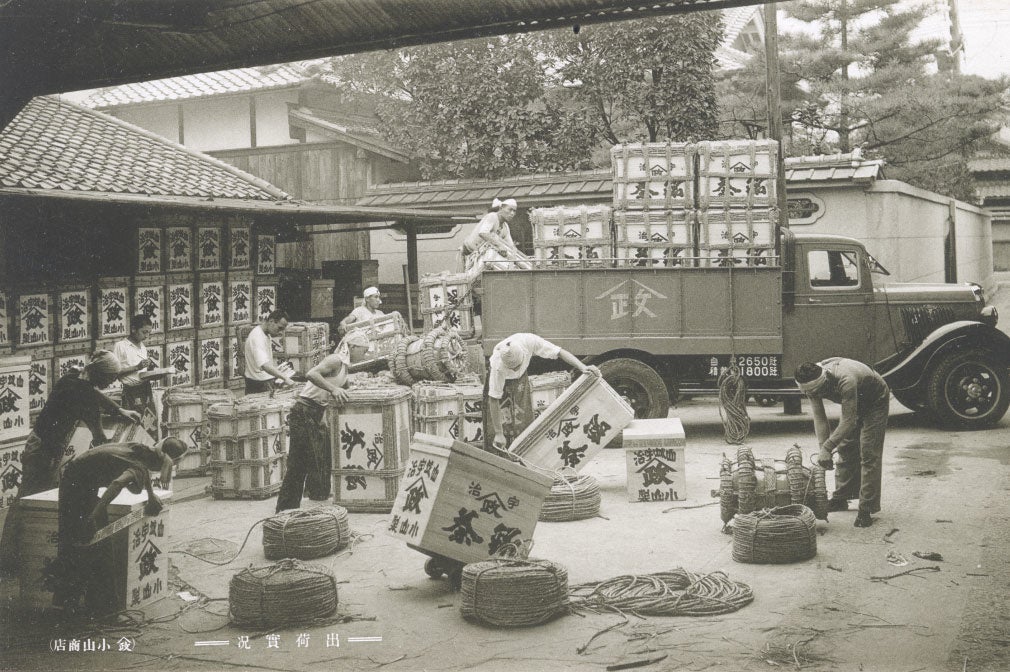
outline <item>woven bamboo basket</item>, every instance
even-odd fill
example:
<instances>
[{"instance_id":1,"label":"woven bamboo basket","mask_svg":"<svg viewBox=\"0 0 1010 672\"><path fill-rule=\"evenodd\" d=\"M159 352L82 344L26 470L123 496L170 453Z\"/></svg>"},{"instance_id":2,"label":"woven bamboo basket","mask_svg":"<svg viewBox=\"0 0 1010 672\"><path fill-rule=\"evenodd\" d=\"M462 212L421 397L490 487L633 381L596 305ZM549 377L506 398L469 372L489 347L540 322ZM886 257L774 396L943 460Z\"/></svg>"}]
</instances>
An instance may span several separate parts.
<instances>
[{"instance_id":1,"label":"woven bamboo basket","mask_svg":"<svg viewBox=\"0 0 1010 672\"><path fill-rule=\"evenodd\" d=\"M802 504L809 507L817 519L827 520L827 495L824 470L816 465L809 467L804 466L802 452L796 445L789 449L784 460L766 460L756 461L750 449L744 446L738 449L736 463L724 457L720 469L720 511L723 522L727 523L737 514L747 514L757 510L792 504Z\"/></svg>"}]
</instances>

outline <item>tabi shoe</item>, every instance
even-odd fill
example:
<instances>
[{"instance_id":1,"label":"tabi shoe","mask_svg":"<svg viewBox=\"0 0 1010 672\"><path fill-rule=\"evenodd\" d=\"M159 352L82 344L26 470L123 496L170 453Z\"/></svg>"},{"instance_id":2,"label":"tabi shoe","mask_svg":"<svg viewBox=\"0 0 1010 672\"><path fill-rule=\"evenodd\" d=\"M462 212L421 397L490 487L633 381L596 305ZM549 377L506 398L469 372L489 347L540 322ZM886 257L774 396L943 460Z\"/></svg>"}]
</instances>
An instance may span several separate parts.
<instances>
[{"instance_id":1,"label":"tabi shoe","mask_svg":"<svg viewBox=\"0 0 1010 672\"><path fill-rule=\"evenodd\" d=\"M862 527L860 528L870 527L874 522L869 513L861 510L858 514L854 523L854 527Z\"/></svg>"},{"instance_id":2,"label":"tabi shoe","mask_svg":"<svg viewBox=\"0 0 1010 672\"><path fill-rule=\"evenodd\" d=\"M827 507L828 512L836 512L847 511L849 508L847 500L841 499L829 499Z\"/></svg>"}]
</instances>

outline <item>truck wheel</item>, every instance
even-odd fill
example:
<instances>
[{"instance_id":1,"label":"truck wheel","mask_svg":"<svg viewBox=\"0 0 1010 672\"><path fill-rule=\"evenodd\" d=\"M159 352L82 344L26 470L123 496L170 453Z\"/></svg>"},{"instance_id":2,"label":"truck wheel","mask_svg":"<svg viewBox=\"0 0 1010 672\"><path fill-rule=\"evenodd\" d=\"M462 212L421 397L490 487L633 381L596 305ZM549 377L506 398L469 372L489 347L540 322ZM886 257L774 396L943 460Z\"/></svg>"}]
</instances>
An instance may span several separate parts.
<instances>
[{"instance_id":1,"label":"truck wheel","mask_svg":"<svg viewBox=\"0 0 1010 672\"><path fill-rule=\"evenodd\" d=\"M978 429L991 426L1001 419L1010 405L1010 375L1007 368L988 352L981 349L970 349L946 354L933 368L928 375L926 392L929 406L941 424L945 426L966 429Z\"/></svg>"},{"instance_id":2,"label":"truck wheel","mask_svg":"<svg viewBox=\"0 0 1010 672\"><path fill-rule=\"evenodd\" d=\"M642 419L668 417L670 403L667 388L659 374L651 367L640 361L628 358L618 358L603 362L599 367L601 373L608 384L631 405L635 412L635 417Z\"/></svg>"}]
</instances>

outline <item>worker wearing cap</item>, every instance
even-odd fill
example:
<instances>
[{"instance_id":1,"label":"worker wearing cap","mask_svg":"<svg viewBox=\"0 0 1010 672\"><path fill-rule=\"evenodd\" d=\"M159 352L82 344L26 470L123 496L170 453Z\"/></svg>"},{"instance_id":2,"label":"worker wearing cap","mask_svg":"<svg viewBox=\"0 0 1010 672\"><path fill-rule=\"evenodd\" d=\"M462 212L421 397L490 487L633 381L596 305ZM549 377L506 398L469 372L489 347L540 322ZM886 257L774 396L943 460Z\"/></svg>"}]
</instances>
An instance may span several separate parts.
<instances>
[{"instance_id":1,"label":"worker wearing cap","mask_svg":"<svg viewBox=\"0 0 1010 672\"><path fill-rule=\"evenodd\" d=\"M307 373L308 382L304 385L288 417L290 433L287 468L278 496L276 512L300 507L303 491L313 500L325 500L330 496L331 452L328 427L324 419L325 410L332 405L341 405L348 400L347 383L348 366L364 357L371 343L363 331L352 331L342 341L334 353L327 356Z\"/></svg>"},{"instance_id":2,"label":"worker wearing cap","mask_svg":"<svg viewBox=\"0 0 1010 672\"><path fill-rule=\"evenodd\" d=\"M464 241L462 252L465 258L469 255L480 250L486 243L503 243L510 248L514 248L515 244L511 236L509 224L516 214L518 205L515 199L510 198L503 201L495 198L489 211L480 221L475 229Z\"/></svg>"},{"instance_id":3,"label":"worker wearing cap","mask_svg":"<svg viewBox=\"0 0 1010 672\"><path fill-rule=\"evenodd\" d=\"M349 326L356 322L368 321L386 315L379 307L382 303L379 288L372 286L365 289L363 293L364 305L355 308L338 324L338 333L342 336L346 333Z\"/></svg>"},{"instance_id":4,"label":"worker wearing cap","mask_svg":"<svg viewBox=\"0 0 1010 672\"><path fill-rule=\"evenodd\" d=\"M595 366L587 366L569 352L535 334L529 333L516 333L495 345L490 359L484 394L484 444L486 450L503 450L533 421L532 396L527 370L533 356L549 359L560 359L582 373L601 374Z\"/></svg>"},{"instance_id":5,"label":"worker wearing cap","mask_svg":"<svg viewBox=\"0 0 1010 672\"><path fill-rule=\"evenodd\" d=\"M116 593L107 589L108 572L103 570L102 559L78 547L91 539L96 532L108 524L107 507L124 488L135 494L147 491L146 515L157 515L162 509L162 503L153 490L151 472L160 473L164 489L168 489L174 464L183 456L187 449L186 444L179 439L170 437L153 446L136 443L105 444L74 457L67 463L60 480L58 504L58 548L56 560L45 570L54 589L54 604L72 610L85 591L90 576L92 580L87 600L90 605L97 605ZM99 488L107 488L99 498Z\"/></svg>"},{"instance_id":6,"label":"worker wearing cap","mask_svg":"<svg viewBox=\"0 0 1010 672\"><path fill-rule=\"evenodd\" d=\"M859 510L854 526L869 527L873 521L870 514L880 512L883 444L888 416L890 391L884 379L866 364L850 359L835 357L817 363L809 362L800 365L794 375L797 384L810 400L814 418L815 431L820 447L818 462L825 469L836 468L835 479L836 488L829 501L828 511L847 511L849 499L859 498ZM824 408L823 399L828 399L841 405L841 418L832 433ZM837 452L838 462L834 462L832 452Z\"/></svg>"},{"instance_id":7,"label":"worker wearing cap","mask_svg":"<svg viewBox=\"0 0 1010 672\"><path fill-rule=\"evenodd\" d=\"M244 344L244 364L245 394L251 394L271 391L275 379L280 378L286 386L294 383L289 374L282 370L274 363L272 338L283 334L288 324L288 316L284 310L275 310L270 313L265 321L251 330Z\"/></svg>"}]
</instances>

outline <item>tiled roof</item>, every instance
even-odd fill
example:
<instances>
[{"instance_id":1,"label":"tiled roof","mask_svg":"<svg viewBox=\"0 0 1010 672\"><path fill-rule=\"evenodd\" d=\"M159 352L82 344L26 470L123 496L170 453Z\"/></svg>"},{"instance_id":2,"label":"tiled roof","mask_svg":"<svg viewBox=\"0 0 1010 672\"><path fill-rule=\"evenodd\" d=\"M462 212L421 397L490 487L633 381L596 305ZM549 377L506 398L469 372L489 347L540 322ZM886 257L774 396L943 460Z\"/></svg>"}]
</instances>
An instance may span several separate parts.
<instances>
[{"instance_id":1,"label":"tiled roof","mask_svg":"<svg viewBox=\"0 0 1010 672\"><path fill-rule=\"evenodd\" d=\"M218 95L257 91L295 86L314 79L333 85L338 83L328 74L310 74L311 65L317 61L310 61L252 68L243 68L169 78L96 89L80 103L85 107L104 108L145 103L182 100Z\"/></svg>"},{"instance_id":2,"label":"tiled roof","mask_svg":"<svg viewBox=\"0 0 1010 672\"><path fill-rule=\"evenodd\" d=\"M970 171L975 173L994 172L1005 172L1010 171L1010 156L992 156L988 157L981 157L970 159L968 163Z\"/></svg>"},{"instance_id":3,"label":"tiled roof","mask_svg":"<svg viewBox=\"0 0 1010 672\"><path fill-rule=\"evenodd\" d=\"M293 126L311 129L331 138L338 140L403 163L409 162L409 155L401 149L382 138L378 129L379 121L378 117L368 117L360 115L351 115L303 107L291 106L289 110L289 123Z\"/></svg>"},{"instance_id":4,"label":"tiled roof","mask_svg":"<svg viewBox=\"0 0 1010 672\"><path fill-rule=\"evenodd\" d=\"M418 208L434 207L453 208L478 206L485 209L493 198L515 198L524 202L523 206L536 206L548 204L603 202L612 198L611 169L540 174L492 180L451 180L395 183L373 186L356 204L360 206L384 207L399 206ZM827 156L786 158L786 174L788 183L833 182L867 182L883 177L883 161L855 158L850 154Z\"/></svg>"},{"instance_id":5,"label":"tiled roof","mask_svg":"<svg viewBox=\"0 0 1010 672\"><path fill-rule=\"evenodd\" d=\"M274 201L290 198L283 191L264 181L221 161L186 148L118 119L50 97L41 97L31 100L0 134L0 188L112 193Z\"/></svg>"}]
</instances>

